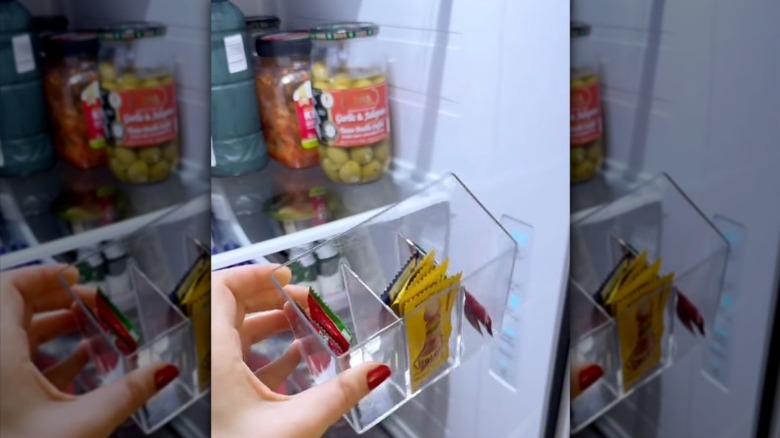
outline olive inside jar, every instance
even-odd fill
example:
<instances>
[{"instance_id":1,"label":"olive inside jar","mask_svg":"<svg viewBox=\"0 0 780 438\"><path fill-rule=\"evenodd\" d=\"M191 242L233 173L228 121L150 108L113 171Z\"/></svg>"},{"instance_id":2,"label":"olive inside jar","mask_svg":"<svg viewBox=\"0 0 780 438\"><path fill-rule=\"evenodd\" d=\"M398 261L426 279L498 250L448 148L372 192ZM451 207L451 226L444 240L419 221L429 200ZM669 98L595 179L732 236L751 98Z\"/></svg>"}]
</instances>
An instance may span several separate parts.
<instances>
[{"instance_id":1,"label":"olive inside jar","mask_svg":"<svg viewBox=\"0 0 780 438\"><path fill-rule=\"evenodd\" d=\"M312 41L311 63L311 77L318 123L319 151L322 168L331 180L348 184L359 184L378 180L389 167L391 155L390 120L385 57L376 39L380 28L374 23L347 22L320 26L309 30Z\"/></svg>"},{"instance_id":2,"label":"olive inside jar","mask_svg":"<svg viewBox=\"0 0 780 438\"><path fill-rule=\"evenodd\" d=\"M43 49L45 53L44 88L55 147L59 156L68 163L78 168L85 169L103 165L107 163L106 148L106 140L103 110L98 81L98 71L97 58L99 46L97 35L93 33L62 33L49 36L43 40Z\"/></svg>"},{"instance_id":3,"label":"olive inside jar","mask_svg":"<svg viewBox=\"0 0 780 438\"><path fill-rule=\"evenodd\" d=\"M111 140L108 147L109 165L114 175L121 181L132 183L150 183L165 180L177 167L179 154L177 102L174 75L173 58L162 38L166 30L165 26L159 23L142 22L138 23L125 23L107 27L98 32L101 42L99 74L108 131Z\"/></svg>"},{"instance_id":4,"label":"olive inside jar","mask_svg":"<svg viewBox=\"0 0 780 438\"><path fill-rule=\"evenodd\" d=\"M269 154L287 167L296 169L314 166L319 163L318 142L316 130L316 116L309 72L311 44L308 32L282 32L267 34L256 39L255 77L257 95L260 107L260 118Z\"/></svg>"}]
</instances>

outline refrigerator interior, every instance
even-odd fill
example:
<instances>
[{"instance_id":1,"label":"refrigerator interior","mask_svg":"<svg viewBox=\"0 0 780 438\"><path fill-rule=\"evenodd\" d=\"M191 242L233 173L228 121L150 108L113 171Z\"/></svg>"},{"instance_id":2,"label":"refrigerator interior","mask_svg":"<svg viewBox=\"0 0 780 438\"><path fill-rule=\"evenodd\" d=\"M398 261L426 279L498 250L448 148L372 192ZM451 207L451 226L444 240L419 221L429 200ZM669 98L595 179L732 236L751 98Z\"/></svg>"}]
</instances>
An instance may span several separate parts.
<instances>
[{"instance_id":1,"label":"refrigerator interior","mask_svg":"<svg viewBox=\"0 0 780 438\"><path fill-rule=\"evenodd\" d=\"M168 46L174 55L179 121L180 162L178 171L165 181L154 185L120 184L106 167L84 170L79 170L59 161L53 169L27 178L8 178L0 181L0 201L3 207L3 218L8 229L12 231L12 240L23 249L2 255L3 266L13 266L36 261L49 261L51 255L73 250L79 246L96 244L114 235L125 233L208 190L205 165L208 152L209 100L208 75L208 3L204 1L195 3L183 0L177 3L145 1L123 2L119 1L21 0L34 16L57 14L67 16L70 30L90 28L123 21L159 21L167 26L167 32L160 43ZM75 192L77 201L83 198L84 187L109 188L121 195L128 208L99 230L92 225L85 230L72 230L58 218L58 199Z\"/></svg>"},{"instance_id":2,"label":"refrigerator interior","mask_svg":"<svg viewBox=\"0 0 780 438\"><path fill-rule=\"evenodd\" d=\"M164 2L145 0L128 2L116 0L19 0L34 15L63 15L68 17L70 30L90 28L122 21L159 21L168 27L163 41L175 55L175 73L179 117L180 163L178 172L165 182L148 186L119 185L106 168L79 171L61 162L52 170L30 178L2 181L2 197L4 230L24 244L25 249L3 255L3 267L32 262L52 263L56 262L73 263L78 248L92 247L126 234L179 206L186 205L177 215L185 218L187 226L162 227L158 243L148 248L148 260L164 258L169 262L157 265L145 264L145 268L168 287L172 287L176 281L169 272L159 267L170 265L177 273L184 270L179 252L183 250L184 234L196 237L203 242L208 242L207 218L208 199L204 194L208 189L204 175L207 170L209 116L208 13L209 4L205 1L195 2L190 1ZM96 184L118 188L133 206L131 214L109 225L81 230L63 231L55 215L49 213L50 205L61 189L68 189L71 182L75 184ZM151 436L207 436L209 431L208 419L203 414L209 410L208 397L202 397L180 416ZM115 436L126 437L144 436L131 421L115 432Z\"/></svg>"},{"instance_id":3,"label":"refrigerator interior","mask_svg":"<svg viewBox=\"0 0 780 438\"><path fill-rule=\"evenodd\" d=\"M755 432L770 332L777 295L776 273L780 243L780 205L777 201L780 126L776 122L780 117L780 56L769 42L780 39L775 17L780 16L780 4L763 2L672 2L661 0L629 3L609 0L605 2L573 1L572 19L592 25L592 33L572 55L575 62L582 57L597 59L601 77L607 155L610 172L623 169L650 176L664 171L670 174L723 233L732 247L715 331L706 344L655 381L604 416L595 426L611 436L647 436L734 437L750 436ZM592 183L572 190L573 197L592 195Z\"/></svg>"},{"instance_id":4,"label":"refrigerator interior","mask_svg":"<svg viewBox=\"0 0 780 438\"><path fill-rule=\"evenodd\" d=\"M469 436L541 436L554 433L560 400L551 372L555 344L560 328L567 264L569 187L567 172L568 155L567 108L568 61L568 2L503 2L482 5L460 0L421 2L410 0L390 4L374 0L350 0L338 2L236 0L245 15L275 14L281 18L282 29L296 29L333 21L371 21L380 25L379 39L388 59L394 159L390 177L353 190L360 197L373 196L385 183L392 194L362 212L391 203L415 191L417 181L427 181L453 171L496 218L503 220L509 231L528 244L515 264L520 272L513 278L516 310L510 318L518 323L508 332L513 344L503 366L514 370L512 389L490 374L498 355L488 348L398 410L378 427L395 436L442 437ZM211 179L218 195L212 200L215 216L226 217L227 227L238 228L237 248L212 257L212 269L267 256L303 243L323 239L350 226L359 215L262 241L235 218L243 213L229 192L242 184L264 191L263 186L249 181L261 181L264 174L276 172L274 162L264 171L230 181ZM474 251L479 251L479 237L474 235ZM522 223L504 219L504 214ZM342 186L334 190L353 191Z\"/></svg>"}]
</instances>

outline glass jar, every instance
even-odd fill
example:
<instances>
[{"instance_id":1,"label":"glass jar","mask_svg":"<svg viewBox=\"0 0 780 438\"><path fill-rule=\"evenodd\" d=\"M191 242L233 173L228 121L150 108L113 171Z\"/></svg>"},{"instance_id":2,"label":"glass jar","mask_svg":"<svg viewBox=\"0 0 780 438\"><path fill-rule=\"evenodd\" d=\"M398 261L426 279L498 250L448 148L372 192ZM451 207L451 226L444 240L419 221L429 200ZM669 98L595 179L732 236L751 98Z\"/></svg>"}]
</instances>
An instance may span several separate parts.
<instances>
[{"instance_id":1,"label":"glass jar","mask_svg":"<svg viewBox=\"0 0 780 438\"><path fill-rule=\"evenodd\" d=\"M570 166L571 180L573 184L589 180L597 174L603 163L603 133L599 75L596 62L585 57L586 52L578 48L577 41L581 43L590 32L590 26L582 23L572 23L571 28L573 59L571 73L571 112L570 131L571 135Z\"/></svg>"},{"instance_id":2,"label":"glass jar","mask_svg":"<svg viewBox=\"0 0 780 438\"><path fill-rule=\"evenodd\" d=\"M177 168L179 155L178 132L178 115L174 74L173 57L162 38L166 30L165 26L158 23L141 22L118 24L102 29L99 35L101 41L99 73L101 90L110 141L108 147L109 165L114 175L121 181L133 183L150 183L165 180Z\"/></svg>"},{"instance_id":3,"label":"glass jar","mask_svg":"<svg viewBox=\"0 0 780 438\"><path fill-rule=\"evenodd\" d=\"M322 167L331 180L348 184L359 184L378 180L389 167L391 152L390 123L385 58L376 38L379 28L376 24L348 22L325 25L313 28L309 33L312 40L311 67L312 85L318 119L319 154Z\"/></svg>"},{"instance_id":4,"label":"glass jar","mask_svg":"<svg viewBox=\"0 0 780 438\"><path fill-rule=\"evenodd\" d=\"M266 34L278 32L280 29L280 20L278 17L269 15L259 15L253 16L245 17L246 28L248 40L249 40L250 48L254 47L258 38ZM253 55L257 56L253 49L252 51Z\"/></svg>"},{"instance_id":5,"label":"glass jar","mask_svg":"<svg viewBox=\"0 0 780 438\"><path fill-rule=\"evenodd\" d=\"M319 161L316 122L309 72L311 43L308 32L280 32L265 35L256 40L255 78L257 95L260 108L260 118L269 154L287 167L296 169L317 165Z\"/></svg>"},{"instance_id":6,"label":"glass jar","mask_svg":"<svg viewBox=\"0 0 780 438\"><path fill-rule=\"evenodd\" d=\"M73 166L83 169L104 165L107 163L105 126L98 79L97 57L99 46L97 35L93 33L63 33L50 36L42 41L45 55L44 88L54 144L58 155Z\"/></svg>"}]
</instances>

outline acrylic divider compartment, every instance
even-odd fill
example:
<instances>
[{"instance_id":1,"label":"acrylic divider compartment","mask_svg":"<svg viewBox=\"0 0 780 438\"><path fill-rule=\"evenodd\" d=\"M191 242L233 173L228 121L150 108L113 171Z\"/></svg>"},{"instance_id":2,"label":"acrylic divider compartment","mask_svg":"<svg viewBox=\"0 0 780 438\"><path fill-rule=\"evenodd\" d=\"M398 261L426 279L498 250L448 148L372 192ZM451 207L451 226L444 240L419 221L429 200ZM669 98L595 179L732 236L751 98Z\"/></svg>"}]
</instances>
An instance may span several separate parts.
<instances>
[{"instance_id":1,"label":"acrylic divider compartment","mask_svg":"<svg viewBox=\"0 0 780 438\"><path fill-rule=\"evenodd\" d=\"M342 257L340 268L343 284L341 292L324 295L323 299L356 336L346 354L335 354L286 291L277 283L277 288L287 301L285 310L308 366L310 377L308 386L320 384L349 368L372 360L391 367L391 377L360 402L344 417L357 433L364 432L492 342L491 329L496 335L501 326L517 249L515 241L499 223L479 202L455 175L450 174L414 195L389 207L366 221L334 237L292 260L287 265L316 252L323 244L337 247ZM434 251L437 264L449 259L448 274L462 273L460 287L441 291L401 318L379 298L410 256L413 242L426 252ZM407 331L413 320L426 322L427 333L424 344L409 349ZM472 324L474 313L487 315L493 321L490 329L480 323ZM434 312L436 302L452 304L449 316ZM415 373L424 376L420 381L412 381ZM445 337L446 325L452 329Z\"/></svg>"},{"instance_id":2,"label":"acrylic divider compartment","mask_svg":"<svg viewBox=\"0 0 780 438\"><path fill-rule=\"evenodd\" d=\"M207 212L191 217L178 218L179 211L175 210L133 232L130 236L110 242L87 255L86 260L99 252L106 254L124 254L126 267L123 281L110 281L100 284L100 288L140 335L136 348L130 352L108 334L103 323L97 320L94 303L83 301L76 287L70 287L61 279L77 305L75 309L82 342L86 341L91 360L77 378L77 392L84 393L110 383L132 371L147 364L163 362L174 364L179 370L179 376L148 401L144 406L133 414L133 420L144 433L150 434L184 410L208 391L199 375L197 350L193 323L169 297L169 293L202 251L209 255L208 248L192 235L191 226L200 227L208 217Z\"/></svg>"},{"instance_id":3,"label":"acrylic divider compartment","mask_svg":"<svg viewBox=\"0 0 780 438\"><path fill-rule=\"evenodd\" d=\"M712 331L719 301L729 248L725 238L668 175L661 174L614 201L572 223L572 257L569 293L571 305L571 338L570 361L573 372L589 364L595 364L602 368L603 376L571 401L571 427L573 432L579 431L698 346ZM618 315L610 315L594 300L594 294L622 257L621 240L631 245L639 252L647 251L649 263L661 258L660 275L675 273L673 282L660 313L663 323L661 334L659 360L643 371L626 387L622 369L623 359L630 359L631 352L621 352L619 325L620 318L646 307L654 300L659 306L661 290L653 291Z\"/></svg>"}]
</instances>

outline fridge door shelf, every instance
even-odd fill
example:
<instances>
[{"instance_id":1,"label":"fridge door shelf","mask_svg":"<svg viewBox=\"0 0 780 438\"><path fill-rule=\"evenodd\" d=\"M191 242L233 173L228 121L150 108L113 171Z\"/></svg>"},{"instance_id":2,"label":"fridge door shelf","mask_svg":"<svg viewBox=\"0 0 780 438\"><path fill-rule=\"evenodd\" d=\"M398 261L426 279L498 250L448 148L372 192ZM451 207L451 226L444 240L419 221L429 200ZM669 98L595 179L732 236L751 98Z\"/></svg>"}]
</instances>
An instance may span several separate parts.
<instances>
[{"instance_id":1,"label":"fridge door shelf","mask_svg":"<svg viewBox=\"0 0 780 438\"><path fill-rule=\"evenodd\" d=\"M193 220L189 215L181 215L183 207L132 232L132 237L114 241L98 249L104 253L120 250L128 255L124 281L117 280L101 284L100 288L137 334L136 347L128 347L128 342L116 337L105 319L98 320L97 301L85 298L83 287L96 285L70 285L63 278L59 279L76 303L75 311L81 335L70 339L71 345L58 345L59 354L67 354L80 342L86 343L91 360L77 378L75 388L77 392L87 392L109 383L144 365L162 362L174 364L179 370L179 376L164 388L133 415L133 420L144 433L150 434L171 420L208 392L210 375L202 369L210 363L203 355L211 354L207 346L210 341L210 290L203 295L206 301L189 315L184 314L183 307L175 304L171 295L161 290L173 290L178 281L189 270L170 265L180 262L183 254L186 267L194 266L199 257L209 254L209 248L183 230L184 247L175 244L161 249L167 253L175 253L175 257L153 257L156 269L150 269L146 260L163 230L156 227L170 227L173 220L178 228L187 229L183 221ZM203 275L210 275L207 266ZM205 221L201 221L200 227L205 228Z\"/></svg>"},{"instance_id":2,"label":"fridge door shelf","mask_svg":"<svg viewBox=\"0 0 780 438\"><path fill-rule=\"evenodd\" d=\"M221 269L268 255L329 238L359 224L397 202L410 196L435 179L399 162L394 162L392 168L378 181L362 185L346 185L331 182L320 167L292 170L273 160L260 172L232 178L212 178L212 200L215 253L212 261L214 269Z\"/></svg>"},{"instance_id":3,"label":"fridge door shelf","mask_svg":"<svg viewBox=\"0 0 780 438\"><path fill-rule=\"evenodd\" d=\"M574 390L579 372L587 367L600 370L601 377L580 393L575 393L571 405L571 428L573 432L579 431L680 360L696 347L702 345L712 331L720 297L729 249L727 241L668 175L662 174L640 185L633 190L583 216L572 224L572 258L569 294L571 306L571 343L569 355ZM647 251L649 263L661 258L660 275L675 273L672 286L649 293L642 299L612 316L593 296L623 255L618 239L628 242L638 251ZM660 307L652 315L645 326L649 331L633 333L633 329L643 327L638 318L648 315L653 305ZM647 354L641 359L637 359L639 353ZM636 350L628 351L628 346L634 346Z\"/></svg>"},{"instance_id":4,"label":"fridge door shelf","mask_svg":"<svg viewBox=\"0 0 780 438\"><path fill-rule=\"evenodd\" d=\"M391 377L360 402L345 418L356 432L363 433L484 348L489 348L499 333L506 307L517 249L515 240L456 177L451 174L320 244L286 264L288 266L326 246L337 248L342 258L340 269L342 285L321 296L324 302L339 316L354 336L348 351L342 354L334 353L286 289L277 283L278 293L288 301L285 310L308 367L310 379L301 380L302 389L321 383L348 368L372 360L391 367ZM438 265L448 259L448 275L462 273L460 287L443 290L400 317L379 297L406 263L415 247L426 253L433 251ZM431 326L426 347L414 341L410 343L407 336L425 328Z\"/></svg>"},{"instance_id":5,"label":"fridge door shelf","mask_svg":"<svg viewBox=\"0 0 780 438\"><path fill-rule=\"evenodd\" d=\"M58 163L55 167L44 173L24 178L0 178L0 202L4 221L10 224L9 230L14 231L13 241L19 243L17 250L0 255L0 266L5 269L41 260L73 250L98 244L102 241L124 235L165 215L183 205L189 205L188 209L178 209L179 214L200 214L210 207L208 199L197 199L209 191L201 171L187 167L183 167L166 180L155 184L143 185L124 184L114 179L107 167L84 170L75 169L65 163ZM89 219L65 219L70 212L80 210L86 206L89 210ZM94 215L99 210L100 218Z\"/></svg>"}]
</instances>

